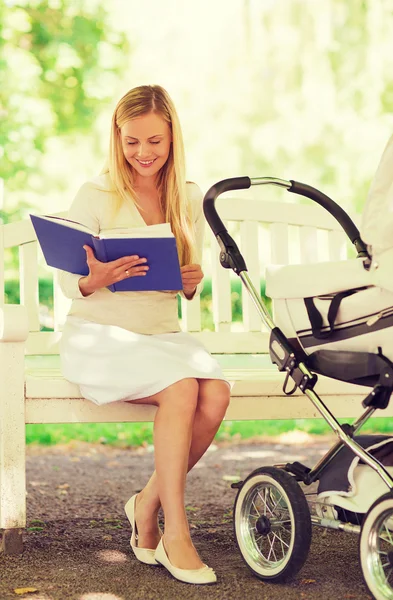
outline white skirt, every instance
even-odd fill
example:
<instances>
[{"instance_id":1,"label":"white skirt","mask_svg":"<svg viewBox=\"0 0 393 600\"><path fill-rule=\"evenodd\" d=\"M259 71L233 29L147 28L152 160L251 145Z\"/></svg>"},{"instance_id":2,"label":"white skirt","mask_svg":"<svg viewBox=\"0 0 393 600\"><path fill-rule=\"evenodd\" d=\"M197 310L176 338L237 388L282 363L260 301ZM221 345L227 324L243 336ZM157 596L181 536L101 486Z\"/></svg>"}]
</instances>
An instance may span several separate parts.
<instances>
[{"instance_id":1,"label":"white skirt","mask_svg":"<svg viewBox=\"0 0 393 600\"><path fill-rule=\"evenodd\" d=\"M60 345L61 370L65 379L78 385L82 396L98 405L119 401L132 400L148 397L185 378L226 380L220 366L199 341L186 332L150 335L138 334L116 326L96 324L74 316L69 316L64 327Z\"/></svg>"}]
</instances>

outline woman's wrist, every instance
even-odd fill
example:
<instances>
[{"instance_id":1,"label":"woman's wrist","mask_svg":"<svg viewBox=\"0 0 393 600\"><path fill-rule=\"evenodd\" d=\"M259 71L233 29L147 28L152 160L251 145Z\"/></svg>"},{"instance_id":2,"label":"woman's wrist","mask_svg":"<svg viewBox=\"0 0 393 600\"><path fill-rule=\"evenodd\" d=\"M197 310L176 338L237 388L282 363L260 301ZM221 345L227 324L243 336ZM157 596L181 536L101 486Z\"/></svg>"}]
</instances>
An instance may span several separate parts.
<instances>
[{"instance_id":1,"label":"woman's wrist","mask_svg":"<svg viewBox=\"0 0 393 600\"><path fill-rule=\"evenodd\" d=\"M191 290L189 290L187 291L183 289L183 292L186 298L190 300L191 299L192 299L196 292L197 287L195 287Z\"/></svg>"},{"instance_id":2,"label":"woman's wrist","mask_svg":"<svg viewBox=\"0 0 393 600\"><path fill-rule=\"evenodd\" d=\"M89 276L85 276L80 278L78 282L79 286L79 288L83 296L88 296L92 294L96 291L93 287L92 289L91 283L89 279Z\"/></svg>"}]
</instances>

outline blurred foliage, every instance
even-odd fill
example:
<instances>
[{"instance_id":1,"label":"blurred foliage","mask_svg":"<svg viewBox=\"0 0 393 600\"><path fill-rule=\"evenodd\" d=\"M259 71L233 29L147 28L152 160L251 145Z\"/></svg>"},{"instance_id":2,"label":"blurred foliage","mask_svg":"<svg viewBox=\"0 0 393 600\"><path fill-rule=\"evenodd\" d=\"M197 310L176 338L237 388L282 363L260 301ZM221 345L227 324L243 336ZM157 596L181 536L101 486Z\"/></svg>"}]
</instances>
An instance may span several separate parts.
<instances>
[{"instance_id":1,"label":"blurred foliage","mask_svg":"<svg viewBox=\"0 0 393 600\"><path fill-rule=\"evenodd\" d=\"M6 182L7 191L21 190L28 186L32 189L43 184L36 175L42 168L42 158L46 150L47 141L52 137L67 136L88 130L104 105L111 99L113 85L125 63L129 48L125 35L111 29L107 22L107 4L101 1L63 0L29 0L14 2L0 1L0 146L1 168L0 175ZM24 207L19 204L16 210L0 213L0 217L6 222L16 219Z\"/></svg>"},{"instance_id":2,"label":"blurred foliage","mask_svg":"<svg viewBox=\"0 0 393 600\"><path fill-rule=\"evenodd\" d=\"M393 27L392 2L385 0L359 2L355 0L320 0L317 4L300 0L281 2L281 10L268 10L252 0L247 3L253 23L248 33L253 63L249 76L248 91L242 127L237 137L241 173L276 176L288 179L297 179L318 187L349 210L360 212L366 198L372 174L388 138L392 134L393 92L392 78L393 56L390 50ZM372 146L382 126L386 127L378 153L373 155Z\"/></svg>"},{"instance_id":3,"label":"blurred foliage","mask_svg":"<svg viewBox=\"0 0 393 600\"><path fill-rule=\"evenodd\" d=\"M153 423L68 423L66 424L42 424L26 425L26 443L43 445L66 444L75 445L76 440L125 448L140 446L146 447L153 444ZM292 420L225 421L222 423L215 437L216 441L233 442L237 443L243 439L252 439L256 442L264 441L262 436L278 436L289 431L295 431L326 435L332 433L329 426L323 419L295 419ZM369 420L365 426L365 433L392 433L393 425L390 417L376 417ZM339 419L341 424L345 419Z\"/></svg>"},{"instance_id":4,"label":"blurred foliage","mask_svg":"<svg viewBox=\"0 0 393 600\"><path fill-rule=\"evenodd\" d=\"M190 103L192 118L185 122L188 139L194 153L194 176L198 182L208 181L209 186L217 180L233 176L272 176L303 181L322 190L350 211L360 213L366 198L370 182L384 147L393 130L393 54L390 49L393 32L393 8L391 0L371 0L367 2L355 0L245 0L241 3L230 3L219 19L211 18L204 38L209 41L209 33L220 42L220 49L205 61L205 71L198 81L200 89L207 83L209 100L205 102L201 91L198 107ZM276 201L311 202L271 188L259 188L258 198ZM209 50L202 47L206 59ZM205 131L210 134L207 144ZM184 62L191 58L186 54Z\"/></svg>"},{"instance_id":5,"label":"blurred foliage","mask_svg":"<svg viewBox=\"0 0 393 600\"><path fill-rule=\"evenodd\" d=\"M300 180L320 188L348 208L360 210L379 157L393 127L393 54L391 50L393 19L391 0L321 0L317 2L300 0L245 0L239 3L217 2L182 3L182 10L178 10L176 0L153 0L149 3L95 0L0 0L0 118L3 122L0 135L0 153L3 147L3 174L7 191L29 189L29 199L38 185L44 186L47 194L55 184L48 176L44 183L28 176L38 170L47 138L88 131L94 118L101 114L106 101L113 105L119 79L121 68L132 58L132 81L160 82L168 88L178 107L185 136L190 174L204 189L218 179L239 174L258 176L269 175ZM86 176L79 166L86 161L86 148L71 146L78 160L71 174L63 164L57 172L67 188L65 196L67 205L70 191ZM196 54L194 48L202 33L205 42ZM90 153L96 150L98 139L91 139ZM133 40L132 54L127 46L126 37ZM177 60L156 60L164 55ZM100 130L98 138L106 137L107 131ZM263 196L268 198L273 191L263 190ZM115 22L125 33L112 29Z\"/></svg>"}]
</instances>

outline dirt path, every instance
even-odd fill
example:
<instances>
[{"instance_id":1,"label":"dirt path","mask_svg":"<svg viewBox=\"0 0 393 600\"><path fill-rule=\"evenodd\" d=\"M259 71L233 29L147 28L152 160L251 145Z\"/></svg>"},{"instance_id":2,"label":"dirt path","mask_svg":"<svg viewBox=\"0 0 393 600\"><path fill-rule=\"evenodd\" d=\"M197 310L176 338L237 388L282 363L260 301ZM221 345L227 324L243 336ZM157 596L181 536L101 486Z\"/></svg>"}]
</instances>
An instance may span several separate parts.
<instances>
[{"instance_id":1,"label":"dirt path","mask_svg":"<svg viewBox=\"0 0 393 600\"><path fill-rule=\"evenodd\" d=\"M129 547L130 528L123 512L124 501L143 486L153 468L153 455L150 448L135 450L118 450L108 447L79 444L63 447L29 449L27 478L28 530L25 536L25 552L19 556L0 556L0 600L15 598L42 600L140 600L215 599L302 600L320 599L327 600L350 599L365 600L370 598L363 583L357 552L357 536L314 529L312 547L308 560L296 579L287 585L271 585L256 579L244 564L234 541L231 514L236 492L230 488L230 477L245 478L254 468L290 460L299 460L313 465L331 443L325 440L294 439L298 444L289 436L275 441L230 445L214 446L189 475L186 499L194 541L203 559L217 571L218 585L198 587L177 582L164 569L145 566L136 561ZM35 593L16 595L14 588L35 587Z\"/></svg>"}]
</instances>

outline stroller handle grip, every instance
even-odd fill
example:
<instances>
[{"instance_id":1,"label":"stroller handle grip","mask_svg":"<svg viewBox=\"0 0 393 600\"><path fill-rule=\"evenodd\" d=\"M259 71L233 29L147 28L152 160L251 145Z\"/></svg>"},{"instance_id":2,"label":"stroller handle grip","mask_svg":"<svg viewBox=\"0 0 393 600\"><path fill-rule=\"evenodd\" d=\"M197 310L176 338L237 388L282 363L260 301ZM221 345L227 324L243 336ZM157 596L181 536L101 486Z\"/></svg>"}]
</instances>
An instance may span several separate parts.
<instances>
[{"instance_id":1,"label":"stroller handle grip","mask_svg":"<svg viewBox=\"0 0 393 600\"><path fill-rule=\"evenodd\" d=\"M348 214L334 201L329 197L315 188L311 186L290 179L291 186L287 189L290 192L307 197L319 204L329 212L339 223L351 241L355 246L359 256L369 257L366 244L362 240L358 229Z\"/></svg>"},{"instance_id":2,"label":"stroller handle grip","mask_svg":"<svg viewBox=\"0 0 393 600\"><path fill-rule=\"evenodd\" d=\"M206 219L213 232L216 236L226 231L226 229L215 208L215 201L220 194L228 191L242 189L247 189L252 186L259 185L272 185L288 189L291 188L292 183L293 182L277 178L269 177L259 177L255 178L243 177L237 177L222 180L213 185L207 192L204 198L203 204L203 208Z\"/></svg>"},{"instance_id":3,"label":"stroller handle grip","mask_svg":"<svg viewBox=\"0 0 393 600\"><path fill-rule=\"evenodd\" d=\"M226 228L218 214L215 207L215 201L219 195L227 191L242 189L248 189L251 185L251 181L249 177L237 177L235 178L231 178L219 181L210 188L205 195L203 203L203 208L204 214L213 232L216 236L221 233L226 231Z\"/></svg>"},{"instance_id":4,"label":"stroller handle grip","mask_svg":"<svg viewBox=\"0 0 393 600\"><path fill-rule=\"evenodd\" d=\"M220 181L211 187L207 192L203 201L203 209L205 217L216 238L221 250L220 253L220 263L225 268L231 268L236 274L240 275L243 271L247 271L246 263L235 242L228 232L225 226L217 212L215 206L215 201L219 195L227 191L241 189L248 189L251 185L251 181L249 177L239 177L235 178L231 178Z\"/></svg>"}]
</instances>

